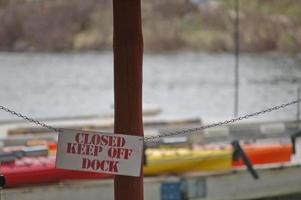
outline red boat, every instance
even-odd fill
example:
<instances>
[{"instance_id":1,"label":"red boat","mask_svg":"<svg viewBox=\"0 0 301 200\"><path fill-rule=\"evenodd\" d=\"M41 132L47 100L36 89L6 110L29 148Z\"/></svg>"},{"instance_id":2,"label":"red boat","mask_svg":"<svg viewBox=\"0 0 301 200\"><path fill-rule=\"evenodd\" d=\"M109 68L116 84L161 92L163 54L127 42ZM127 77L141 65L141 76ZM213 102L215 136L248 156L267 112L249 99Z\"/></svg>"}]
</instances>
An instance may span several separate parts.
<instances>
[{"instance_id":1,"label":"red boat","mask_svg":"<svg viewBox=\"0 0 301 200\"><path fill-rule=\"evenodd\" d=\"M292 152L292 145L290 144L284 144L278 143L274 144L272 143L267 144L255 143L251 143L249 144L241 144L241 147L250 161L253 165L260 164L264 164L279 163L288 162L291 160ZM233 151L233 147L230 145L217 145L213 144L215 145L206 145L194 146L194 148L203 149L223 149L231 151ZM243 166L244 164L242 158L237 159L239 160L233 160L232 165L234 167Z\"/></svg>"},{"instance_id":2,"label":"red boat","mask_svg":"<svg viewBox=\"0 0 301 200\"><path fill-rule=\"evenodd\" d=\"M242 147L245 153L251 162L251 163L255 165L258 164L262 164L279 163L288 162L291 160L292 150L292 145L290 144L243 144ZM233 160L232 166L240 166L244 165L242 159L237 160L237 161Z\"/></svg>"},{"instance_id":3,"label":"red boat","mask_svg":"<svg viewBox=\"0 0 301 200\"><path fill-rule=\"evenodd\" d=\"M76 171L72 170L67 170L59 169L55 168L55 157L52 156L48 157L39 157L31 158L27 157L15 160L14 162L3 163L1 164L0 173L5 176L6 184L5 182L5 187L13 187L27 185L35 184L52 183L59 182L65 180L89 179L112 178L114 176L107 174L97 173Z\"/></svg>"}]
</instances>

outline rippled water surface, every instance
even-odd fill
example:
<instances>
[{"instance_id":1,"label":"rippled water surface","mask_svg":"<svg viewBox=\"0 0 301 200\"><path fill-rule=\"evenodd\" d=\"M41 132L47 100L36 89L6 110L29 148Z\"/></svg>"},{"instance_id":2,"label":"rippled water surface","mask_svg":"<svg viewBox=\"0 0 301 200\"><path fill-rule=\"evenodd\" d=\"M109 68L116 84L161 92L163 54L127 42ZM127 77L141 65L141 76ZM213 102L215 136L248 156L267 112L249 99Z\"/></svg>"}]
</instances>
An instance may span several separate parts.
<instances>
[{"instance_id":1,"label":"rippled water surface","mask_svg":"<svg viewBox=\"0 0 301 200\"><path fill-rule=\"evenodd\" d=\"M111 107L114 101L113 86L113 65L112 52L91 52L89 53L63 54L11 53L0 53L0 104L33 117L55 117L85 115L101 115L112 111ZM175 53L168 54L146 54L144 58L144 94L143 98L145 103L159 104L163 111L162 115L193 116L199 116L205 119L214 119L225 118L233 116L234 94L234 58L232 54ZM301 85L301 63L297 58L275 55L251 55L241 55L240 66L240 102L239 111L240 115L253 112L296 99L296 88ZM267 114L261 118L277 119L282 118L296 118L296 106L292 106L287 109ZM1 111L0 120L17 119Z\"/></svg>"}]
</instances>

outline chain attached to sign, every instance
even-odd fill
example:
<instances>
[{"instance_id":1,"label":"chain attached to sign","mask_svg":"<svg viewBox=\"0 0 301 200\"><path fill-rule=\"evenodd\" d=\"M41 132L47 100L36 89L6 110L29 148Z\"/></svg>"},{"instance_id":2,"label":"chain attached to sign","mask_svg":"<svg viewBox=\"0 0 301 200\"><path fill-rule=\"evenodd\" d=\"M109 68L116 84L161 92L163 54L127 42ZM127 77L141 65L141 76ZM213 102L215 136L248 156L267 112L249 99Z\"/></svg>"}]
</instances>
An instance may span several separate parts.
<instances>
[{"instance_id":1,"label":"chain attached to sign","mask_svg":"<svg viewBox=\"0 0 301 200\"><path fill-rule=\"evenodd\" d=\"M187 129L171 132L167 134L153 136L145 137L144 138L145 141L149 141L159 139L159 138L172 136L184 134L190 134L197 131L206 129L220 126L232 123L246 119L260 115L266 114L266 113L274 111L285 108L285 107L296 104L300 102L301 102L301 98L296 100L285 103L256 112L248 114L235 118L230 119L228 120L222 121L215 123L206 125L199 127ZM22 118L27 121L31 122L55 132L61 133L64 129L56 128L53 127L34 119L21 114L14 111L6 107L0 105L0 110L3 110L16 116Z\"/></svg>"},{"instance_id":2,"label":"chain attached to sign","mask_svg":"<svg viewBox=\"0 0 301 200\"><path fill-rule=\"evenodd\" d=\"M75 170L122 175L133 176L140 176L142 155L143 151L143 137L108 133L91 132L71 130L64 130L59 133L58 142L58 146L56 158L56 167L59 168Z\"/></svg>"},{"instance_id":3,"label":"chain attached to sign","mask_svg":"<svg viewBox=\"0 0 301 200\"><path fill-rule=\"evenodd\" d=\"M14 111L4 106L0 106L0 109L19 117L25 120L59 133L58 142L58 146L56 158L56 167L66 169L94 172L123 175L132 176L141 176L141 165L143 150L143 141L155 140L164 137L192 133L196 131L215 127L224 125L245 119L281 109L294 104L301 102L301 98L296 100L263 110L228 120L199 127L172 132L167 134L147 137L132 136L123 134L103 133L87 131L74 130L55 128L39 121Z\"/></svg>"}]
</instances>

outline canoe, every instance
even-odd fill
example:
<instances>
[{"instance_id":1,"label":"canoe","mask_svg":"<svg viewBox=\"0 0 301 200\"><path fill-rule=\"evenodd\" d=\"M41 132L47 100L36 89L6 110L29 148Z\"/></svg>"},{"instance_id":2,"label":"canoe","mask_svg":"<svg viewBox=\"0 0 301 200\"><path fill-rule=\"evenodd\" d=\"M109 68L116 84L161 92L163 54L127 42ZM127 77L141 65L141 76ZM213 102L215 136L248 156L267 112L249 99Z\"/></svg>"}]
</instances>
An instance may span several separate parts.
<instances>
[{"instance_id":1,"label":"canoe","mask_svg":"<svg viewBox=\"0 0 301 200\"><path fill-rule=\"evenodd\" d=\"M263 164L267 164L280 163L288 162L291 160L292 152L292 145L290 144L272 143L247 143L245 144L241 144L241 147L253 165ZM232 146L227 144L228 145L198 145L194 146L194 149L202 150L207 149L221 149L229 151L233 154L233 148ZM244 164L241 158L240 157L237 161L233 159L232 166L235 167L244 166Z\"/></svg>"},{"instance_id":2,"label":"canoe","mask_svg":"<svg viewBox=\"0 0 301 200\"><path fill-rule=\"evenodd\" d=\"M203 171L208 171L225 170L231 168L232 160L232 155L230 151L220 150L197 150L186 148L181 148L177 149L146 149L146 164L144 167L144 174L147 175L170 174L174 174L190 172Z\"/></svg>"},{"instance_id":3,"label":"canoe","mask_svg":"<svg viewBox=\"0 0 301 200\"><path fill-rule=\"evenodd\" d=\"M243 144L242 147L247 156L251 162L251 163L255 165L260 164L264 164L281 163L288 162L291 160L292 152L292 145L290 144ZM242 159L238 159L240 160L233 160L233 166L240 166L244 165Z\"/></svg>"},{"instance_id":4,"label":"canoe","mask_svg":"<svg viewBox=\"0 0 301 200\"><path fill-rule=\"evenodd\" d=\"M5 187L15 187L20 186L37 184L56 183L64 180L85 179L90 179L109 178L113 175L99 173L85 172L71 170L67 170L59 169L55 168L55 157L51 156L46 157L37 157L33 158L27 157L19 159L12 163L2 163L0 169L0 173L5 176L6 182Z\"/></svg>"},{"instance_id":5,"label":"canoe","mask_svg":"<svg viewBox=\"0 0 301 200\"><path fill-rule=\"evenodd\" d=\"M17 160L13 163L2 163L0 168L1 174L5 176L6 183L4 187L12 187L21 185L36 184L45 183L58 182L60 177L60 171L56 170L53 166L52 160L46 159L42 157L40 158L36 158L34 159L30 158L26 158Z\"/></svg>"}]
</instances>

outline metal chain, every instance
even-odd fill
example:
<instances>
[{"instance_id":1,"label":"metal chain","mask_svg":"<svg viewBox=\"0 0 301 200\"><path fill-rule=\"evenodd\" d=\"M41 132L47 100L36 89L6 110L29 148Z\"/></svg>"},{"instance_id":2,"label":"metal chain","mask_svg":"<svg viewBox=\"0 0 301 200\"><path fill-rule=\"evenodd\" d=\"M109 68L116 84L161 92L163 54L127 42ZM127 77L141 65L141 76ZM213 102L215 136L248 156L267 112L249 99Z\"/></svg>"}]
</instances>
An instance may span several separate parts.
<instances>
[{"instance_id":1,"label":"metal chain","mask_svg":"<svg viewBox=\"0 0 301 200\"><path fill-rule=\"evenodd\" d=\"M182 130L172 132L165 134L153 136L145 137L144 140L147 141L153 140L157 140L163 137L168 137L178 135L191 134L191 133L206 129L215 127L225 125L239 121L253 117L264 114L270 112L278 110L297 103L301 102L301 98L297 100L293 101L276 106L257 112L256 112L228 120L222 121L215 123L210 124L199 127Z\"/></svg>"},{"instance_id":2,"label":"metal chain","mask_svg":"<svg viewBox=\"0 0 301 200\"><path fill-rule=\"evenodd\" d=\"M219 126L225 125L239 121L253 117L281 109L294 104L301 102L301 99L297 99L297 100L286 103L279 105L263 110L235 118L206 125L199 127L176 131L165 134L153 136L144 137L145 142L146 141L155 140L159 139L163 137L168 137L177 135L190 134L194 132L202 130ZM16 112L3 106L0 106L0 109L5 111L11 114L19 117L24 119L25 120L30 122L48 129L57 132L62 132L62 129L53 127L44 123L34 119L21 114L21 113Z\"/></svg>"},{"instance_id":3,"label":"metal chain","mask_svg":"<svg viewBox=\"0 0 301 200\"><path fill-rule=\"evenodd\" d=\"M16 112L10 109L0 105L0 109L5 111L20 118L23 118L25 120L35 124L56 132L61 132L62 130L63 129L55 128L53 127L44 123L34 119L21 114L21 113Z\"/></svg>"}]
</instances>

